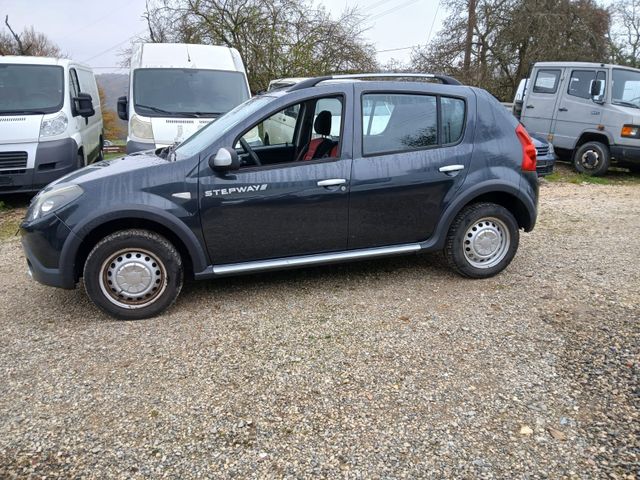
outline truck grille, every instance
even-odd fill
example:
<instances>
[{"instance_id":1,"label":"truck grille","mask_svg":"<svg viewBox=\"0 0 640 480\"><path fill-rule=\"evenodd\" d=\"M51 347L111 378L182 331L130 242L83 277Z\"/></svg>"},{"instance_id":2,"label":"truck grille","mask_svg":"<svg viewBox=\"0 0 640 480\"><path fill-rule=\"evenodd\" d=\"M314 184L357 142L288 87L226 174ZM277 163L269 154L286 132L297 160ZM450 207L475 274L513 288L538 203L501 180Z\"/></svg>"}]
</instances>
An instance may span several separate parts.
<instances>
[{"instance_id":1,"label":"truck grille","mask_svg":"<svg viewBox=\"0 0 640 480\"><path fill-rule=\"evenodd\" d=\"M25 170L27 165L27 161L28 153L23 151L24 152L0 152L0 171L9 170L13 172L17 170Z\"/></svg>"},{"instance_id":2,"label":"truck grille","mask_svg":"<svg viewBox=\"0 0 640 480\"><path fill-rule=\"evenodd\" d=\"M540 157L548 155L549 151L549 148L546 144L545 146L537 147L536 146L537 156Z\"/></svg>"}]
</instances>

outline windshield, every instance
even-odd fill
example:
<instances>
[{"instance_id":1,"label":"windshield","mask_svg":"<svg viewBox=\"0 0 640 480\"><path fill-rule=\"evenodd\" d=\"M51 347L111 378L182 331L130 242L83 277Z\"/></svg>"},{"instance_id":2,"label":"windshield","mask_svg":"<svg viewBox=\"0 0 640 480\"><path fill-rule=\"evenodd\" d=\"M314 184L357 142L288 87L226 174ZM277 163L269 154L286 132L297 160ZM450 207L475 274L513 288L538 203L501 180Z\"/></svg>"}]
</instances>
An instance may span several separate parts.
<instances>
[{"instance_id":1,"label":"windshield","mask_svg":"<svg viewBox=\"0 0 640 480\"><path fill-rule=\"evenodd\" d=\"M140 115L152 117L183 116L195 116L214 117L227 112L249 98L249 94L244 74L240 72L191 69L170 69L155 68L151 69L138 69L134 71L133 89L134 109Z\"/></svg>"},{"instance_id":2,"label":"windshield","mask_svg":"<svg viewBox=\"0 0 640 480\"><path fill-rule=\"evenodd\" d=\"M58 111L62 108L64 97L64 70L61 66L39 65L7 64L0 64L0 114L30 114L52 113Z\"/></svg>"},{"instance_id":3,"label":"windshield","mask_svg":"<svg viewBox=\"0 0 640 480\"><path fill-rule=\"evenodd\" d=\"M612 82L612 103L639 108L640 108L640 72L636 71L619 69L613 69Z\"/></svg>"},{"instance_id":4,"label":"windshield","mask_svg":"<svg viewBox=\"0 0 640 480\"><path fill-rule=\"evenodd\" d=\"M275 97L265 96L258 96L252 98L233 109L218 119L210 123L195 133L179 145L175 151L176 160L189 158L197 154L223 135L230 129L246 118L252 116L255 112L275 99Z\"/></svg>"}]
</instances>

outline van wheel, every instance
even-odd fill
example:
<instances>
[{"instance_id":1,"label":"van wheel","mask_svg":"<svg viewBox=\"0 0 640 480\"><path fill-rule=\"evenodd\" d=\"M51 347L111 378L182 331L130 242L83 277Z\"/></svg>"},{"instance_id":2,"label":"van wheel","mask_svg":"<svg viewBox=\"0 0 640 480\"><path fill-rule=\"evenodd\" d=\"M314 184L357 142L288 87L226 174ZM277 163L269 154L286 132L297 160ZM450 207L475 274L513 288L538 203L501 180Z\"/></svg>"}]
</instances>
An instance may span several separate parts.
<instances>
[{"instance_id":1,"label":"van wheel","mask_svg":"<svg viewBox=\"0 0 640 480\"><path fill-rule=\"evenodd\" d=\"M480 203L467 206L456 217L449 230L444 251L445 258L450 266L461 275L472 278L487 278L497 274L509 265L516 253L519 242L519 230L517 222L509 210L499 205L491 203Z\"/></svg>"},{"instance_id":2,"label":"van wheel","mask_svg":"<svg viewBox=\"0 0 640 480\"><path fill-rule=\"evenodd\" d=\"M582 145L575 151L573 159L574 168L580 173L593 176L601 176L607 173L610 163L610 153L608 148L604 143L592 141L594 142L588 142Z\"/></svg>"},{"instance_id":3,"label":"van wheel","mask_svg":"<svg viewBox=\"0 0 640 480\"><path fill-rule=\"evenodd\" d=\"M181 257L175 248L166 238L153 232L139 229L132 229L116 232L106 237L93 248L85 262L83 275L85 288L92 301L100 308L111 316L125 320L136 320L152 317L162 312L174 303L182 287L183 281L183 266Z\"/></svg>"},{"instance_id":4,"label":"van wheel","mask_svg":"<svg viewBox=\"0 0 640 480\"><path fill-rule=\"evenodd\" d=\"M76 165L76 169L79 169L84 167L85 166L85 162L84 157L82 152L80 152L77 154Z\"/></svg>"}]
</instances>

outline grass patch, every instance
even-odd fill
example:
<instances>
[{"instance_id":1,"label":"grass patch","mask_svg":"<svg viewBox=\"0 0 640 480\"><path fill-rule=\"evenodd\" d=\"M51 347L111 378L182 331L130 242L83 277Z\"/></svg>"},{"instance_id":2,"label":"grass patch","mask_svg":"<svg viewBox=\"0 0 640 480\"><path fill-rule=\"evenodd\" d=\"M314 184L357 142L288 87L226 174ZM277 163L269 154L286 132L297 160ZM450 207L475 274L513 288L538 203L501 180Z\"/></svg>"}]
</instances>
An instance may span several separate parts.
<instances>
[{"instance_id":1,"label":"grass patch","mask_svg":"<svg viewBox=\"0 0 640 480\"><path fill-rule=\"evenodd\" d=\"M611 168L605 176L599 177L595 177L578 173L569 165L561 163L556 163L553 173L544 177L548 181L554 183L589 184L603 185L630 184L640 184L640 175L628 172L624 169L616 168Z\"/></svg>"},{"instance_id":2,"label":"grass patch","mask_svg":"<svg viewBox=\"0 0 640 480\"><path fill-rule=\"evenodd\" d=\"M3 241L12 237L17 233L21 221L24 215L24 211L21 209L13 209L9 210L4 207L0 212L0 241Z\"/></svg>"}]
</instances>

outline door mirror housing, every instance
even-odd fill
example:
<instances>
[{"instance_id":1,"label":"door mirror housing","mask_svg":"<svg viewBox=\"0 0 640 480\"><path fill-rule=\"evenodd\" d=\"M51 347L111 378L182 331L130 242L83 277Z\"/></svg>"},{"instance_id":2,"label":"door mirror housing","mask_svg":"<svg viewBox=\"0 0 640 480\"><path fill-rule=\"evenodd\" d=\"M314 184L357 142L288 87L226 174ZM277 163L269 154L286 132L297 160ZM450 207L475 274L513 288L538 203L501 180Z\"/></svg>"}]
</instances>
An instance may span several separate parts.
<instances>
[{"instance_id":1,"label":"door mirror housing","mask_svg":"<svg viewBox=\"0 0 640 480\"><path fill-rule=\"evenodd\" d=\"M240 161L237 153L234 149L223 147L218 150L218 152L209 158L209 165L212 170L217 171L225 171L238 170L240 167Z\"/></svg>"},{"instance_id":2,"label":"door mirror housing","mask_svg":"<svg viewBox=\"0 0 640 480\"><path fill-rule=\"evenodd\" d=\"M118 98L117 103L117 112L118 116L121 120L128 121L128 100L126 96L122 96Z\"/></svg>"},{"instance_id":3,"label":"door mirror housing","mask_svg":"<svg viewBox=\"0 0 640 480\"><path fill-rule=\"evenodd\" d=\"M75 114L83 117L84 118L88 118L96 114L95 112L91 95L87 93L80 92L77 96L73 98Z\"/></svg>"},{"instance_id":4,"label":"door mirror housing","mask_svg":"<svg viewBox=\"0 0 640 480\"><path fill-rule=\"evenodd\" d=\"M604 80L592 80L590 84L589 92L592 100L595 102L602 102L604 95Z\"/></svg>"}]
</instances>

